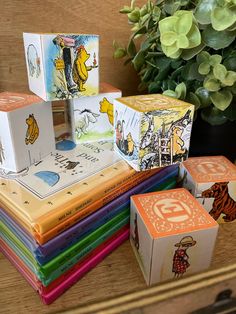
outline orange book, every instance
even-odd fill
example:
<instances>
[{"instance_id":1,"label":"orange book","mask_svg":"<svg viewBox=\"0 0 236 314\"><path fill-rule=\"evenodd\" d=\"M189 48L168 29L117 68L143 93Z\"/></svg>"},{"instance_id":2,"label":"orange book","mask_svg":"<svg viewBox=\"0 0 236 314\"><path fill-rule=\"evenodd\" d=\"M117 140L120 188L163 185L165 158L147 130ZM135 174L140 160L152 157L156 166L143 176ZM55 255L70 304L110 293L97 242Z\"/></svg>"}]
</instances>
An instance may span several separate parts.
<instances>
[{"instance_id":1,"label":"orange book","mask_svg":"<svg viewBox=\"0 0 236 314\"><path fill-rule=\"evenodd\" d=\"M112 143L108 142L102 142L77 145L73 148L70 141L63 141L56 152L47 157L41 162L32 166L24 172L18 175L12 174L0 173L0 202L2 207L7 211L23 226L34 236L36 233L39 240L43 234L46 234L58 226L66 225L69 219L78 214L86 208L95 202L111 194L123 185L133 182L141 176L125 162L120 159L113 151ZM144 174L144 178L154 173L149 174ZM87 209L87 213L91 212Z\"/></svg>"}]
</instances>

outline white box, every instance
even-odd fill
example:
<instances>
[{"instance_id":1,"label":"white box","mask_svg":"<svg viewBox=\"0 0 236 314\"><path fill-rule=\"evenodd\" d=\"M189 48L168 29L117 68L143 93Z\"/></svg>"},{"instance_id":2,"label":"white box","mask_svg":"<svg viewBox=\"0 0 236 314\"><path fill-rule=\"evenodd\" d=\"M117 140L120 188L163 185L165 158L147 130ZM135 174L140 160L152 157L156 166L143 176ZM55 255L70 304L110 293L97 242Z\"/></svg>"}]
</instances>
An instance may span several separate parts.
<instances>
[{"instance_id":1,"label":"white box","mask_svg":"<svg viewBox=\"0 0 236 314\"><path fill-rule=\"evenodd\" d=\"M114 99L121 97L121 91L118 89L106 83L101 83L100 89L100 93L98 95L90 97L85 97L78 99L73 99L69 100L70 114L71 127L72 139L76 144L87 142L92 142L102 140L113 140L113 126L114 122L113 107L113 103Z\"/></svg>"},{"instance_id":2,"label":"white box","mask_svg":"<svg viewBox=\"0 0 236 314\"><path fill-rule=\"evenodd\" d=\"M223 156L206 156L202 157L191 157L180 165L180 177L183 187L189 190L192 194L218 223L235 221L236 217L236 166Z\"/></svg>"},{"instance_id":3,"label":"white box","mask_svg":"<svg viewBox=\"0 0 236 314\"><path fill-rule=\"evenodd\" d=\"M46 101L50 100L77 98L83 96L89 96L98 94L99 84L99 76L98 65L99 51L98 49L99 35L59 34L45 34L23 33L26 63L29 85L29 89L37 95Z\"/></svg>"},{"instance_id":4,"label":"white box","mask_svg":"<svg viewBox=\"0 0 236 314\"><path fill-rule=\"evenodd\" d=\"M180 189L156 192L133 196L131 198L130 238L131 243L146 281L148 285L180 277L207 269L210 265L218 229L218 224L186 189Z\"/></svg>"},{"instance_id":5,"label":"white box","mask_svg":"<svg viewBox=\"0 0 236 314\"><path fill-rule=\"evenodd\" d=\"M0 93L0 167L7 171L18 172L26 168L32 164L40 161L44 157L55 150L55 143L51 107L51 103L44 102L43 100L36 96L17 93L5 92Z\"/></svg>"},{"instance_id":6,"label":"white box","mask_svg":"<svg viewBox=\"0 0 236 314\"><path fill-rule=\"evenodd\" d=\"M150 95L140 95L120 98L114 101L115 130L114 149L125 160L137 171L141 171L166 166L180 162L188 158L188 154L192 123L193 120L194 106L190 104L177 99L158 94L152 94Z\"/></svg>"}]
</instances>

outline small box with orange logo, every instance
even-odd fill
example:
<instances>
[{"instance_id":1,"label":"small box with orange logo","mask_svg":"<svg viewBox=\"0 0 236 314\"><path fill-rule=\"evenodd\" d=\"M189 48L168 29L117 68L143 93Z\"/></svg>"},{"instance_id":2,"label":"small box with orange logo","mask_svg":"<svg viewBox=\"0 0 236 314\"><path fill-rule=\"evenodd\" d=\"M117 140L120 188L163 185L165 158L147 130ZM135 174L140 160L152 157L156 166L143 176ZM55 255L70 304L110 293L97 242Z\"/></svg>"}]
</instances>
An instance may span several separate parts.
<instances>
[{"instance_id":1,"label":"small box with orange logo","mask_svg":"<svg viewBox=\"0 0 236 314\"><path fill-rule=\"evenodd\" d=\"M178 189L131 196L130 238L131 243L147 284L149 285L160 282L180 277L207 269L210 265L213 251L218 230L218 224L186 189L180 188Z\"/></svg>"},{"instance_id":2,"label":"small box with orange logo","mask_svg":"<svg viewBox=\"0 0 236 314\"><path fill-rule=\"evenodd\" d=\"M47 103L35 95L8 92L0 93L0 171L0 175L7 175L8 171L15 172L19 172L30 166L30 165L40 161L41 159L55 150L55 145L52 116L51 103Z\"/></svg>"},{"instance_id":3,"label":"small box with orange logo","mask_svg":"<svg viewBox=\"0 0 236 314\"><path fill-rule=\"evenodd\" d=\"M190 104L177 99L158 94L142 95L118 98L114 102L115 133L114 148L117 153L137 171L142 171L159 167L167 166L173 164L181 162L188 158L189 145L193 118L194 106Z\"/></svg>"},{"instance_id":4,"label":"small box with orange logo","mask_svg":"<svg viewBox=\"0 0 236 314\"><path fill-rule=\"evenodd\" d=\"M212 156L208 157L191 157L180 166L180 179L182 186L190 191L204 207L209 213L218 223L225 222L231 222L236 220L236 166L223 156Z\"/></svg>"}]
</instances>

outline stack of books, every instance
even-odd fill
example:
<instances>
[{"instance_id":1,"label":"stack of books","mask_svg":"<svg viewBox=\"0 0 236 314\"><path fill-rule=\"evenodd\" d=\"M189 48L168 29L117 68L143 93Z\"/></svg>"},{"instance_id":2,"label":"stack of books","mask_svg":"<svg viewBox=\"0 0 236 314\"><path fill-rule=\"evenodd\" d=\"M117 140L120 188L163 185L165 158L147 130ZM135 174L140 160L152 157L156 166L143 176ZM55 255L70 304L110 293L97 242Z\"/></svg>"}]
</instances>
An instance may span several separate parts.
<instances>
[{"instance_id":1,"label":"stack of books","mask_svg":"<svg viewBox=\"0 0 236 314\"><path fill-rule=\"evenodd\" d=\"M0 242L1 251L23 275L30 284L40 295L44 303L49 304L75 283L87 272L100 262L103 258L129 237L129 208L130 196L135 194L173 188L176 184L178 165L142 172L137 172L113 152L113 143L104 141L82 144L73 146L70 141L64 140L57 146L57 150L38 163L17 174L0 170L0 229L1 233Z\"/></svg>"}]
</instances>

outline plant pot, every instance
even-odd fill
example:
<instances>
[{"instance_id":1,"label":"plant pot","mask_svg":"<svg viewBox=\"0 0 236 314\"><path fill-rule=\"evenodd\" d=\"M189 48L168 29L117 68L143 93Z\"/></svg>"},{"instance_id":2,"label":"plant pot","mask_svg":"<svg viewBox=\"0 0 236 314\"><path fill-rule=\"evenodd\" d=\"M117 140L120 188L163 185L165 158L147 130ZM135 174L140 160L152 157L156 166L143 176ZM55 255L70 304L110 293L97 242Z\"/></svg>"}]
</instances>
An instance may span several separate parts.
<instances>
[{"instance_id":1,"label":"plant pot","mask_svg":"<svg viewBox=\"0 0 236 314\"><path fill-rule=\"evenodd\" d=\"M201 156L224 155L234 163L236 159L236 122L229 122L229 121L222 125L213 126L206 122L202 120L200 116L194 121L192 131L190 145L190 149L189 156Z\"/></svg>"}]
</instances>

